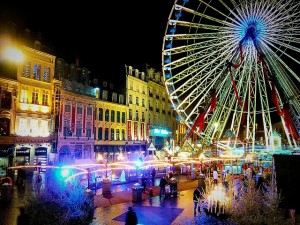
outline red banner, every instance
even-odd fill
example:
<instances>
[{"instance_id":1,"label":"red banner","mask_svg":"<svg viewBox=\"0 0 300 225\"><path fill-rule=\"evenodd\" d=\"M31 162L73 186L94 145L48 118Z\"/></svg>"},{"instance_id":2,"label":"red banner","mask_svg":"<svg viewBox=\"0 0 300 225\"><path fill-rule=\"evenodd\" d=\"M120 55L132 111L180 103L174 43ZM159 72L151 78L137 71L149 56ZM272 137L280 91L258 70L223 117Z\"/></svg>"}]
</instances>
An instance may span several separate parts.
<instances>
[{"instance_id":1,"label":"red banner","mask_svg":"<svg viewBox=\"0 0 300 225\"><path fill-rule=\"evenodd\" d=\"M128 138L127 136L128 141L131 141L131 121L128 121L127 127L128 131L127 129L127 134Z\"/></svg>"},{"instance_id":2,"label":"red banner","mask_svg":"<svg viewBox=\"0 0 300 225\"><path fill-rule=\"evenodd\" d=\"M64 113L63 115L63 105L62 103L60 109L60 113L59 128L59 132L62 132L62 128L63 124L62 126L63 123L62 122Z\"/></svg>"},{"instance_id":3,"label":"red banner","mask_svg":"<svg viewBox=\"0 0 300 225\"><path fill-rule=\"evenodd\" d=\"M137 134L138 126L138 122L134 122L134 140L137 140Z\"/></svg>"},{"instance_id":4,"label":"red banner","mask_svg":"<svg viewBox=\"0 0 300 225\"><path fill-rule=\"evenodd\" d=\"M86 117L86 110L87 112L85 105L83 108L83 133L85 133Z\"/></svg>"},{"instance_id":5,"label":"red banner","mask_svg":"<svg viewBox=\"0 0 300 225\"><path fill-rule=\"evenodd\" d=\"M72 107L71 121L71 125L72 133L75 133L75 123L76 113L75 115L76 109L74 105Z\"/></svg>"},{"instance_id":6,"label":"red banner","mask_svg":"<svg viewBox=\"0 0 300 225\"><path fill-rule=\"evenodd\" d=\"M144 140L144 123L141 123L141 140Z\"/></svg>"},{"instance_id":7,"label":"red banner","mask_svg":"<svg viewBox=\"0 0 300 225\"><path fill-rule=\"evenodd\" d=\"M150 126L151 125L147 124L146 135L147 140L149 140L150 134Z\"/></svg>"}]
</instances>

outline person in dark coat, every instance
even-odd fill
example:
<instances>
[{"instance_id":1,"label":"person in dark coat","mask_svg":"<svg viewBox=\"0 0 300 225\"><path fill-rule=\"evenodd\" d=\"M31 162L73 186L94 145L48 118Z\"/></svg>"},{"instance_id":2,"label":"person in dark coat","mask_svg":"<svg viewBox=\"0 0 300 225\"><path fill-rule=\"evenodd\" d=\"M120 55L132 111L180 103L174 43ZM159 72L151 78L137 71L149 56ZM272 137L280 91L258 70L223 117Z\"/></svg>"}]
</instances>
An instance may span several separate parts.
<instances>
[{"instance_id":1,"label":"person in dark coat","mask_svg":"<svg viewBox=\"0 0 300 225\"><path fill-rule=\"evenodd\" d=\"M143 193L145 193L147 184L147 177L143 174L141 178L142 185L143 189Z\"/></svg>"},{"instance_id":2,"label":"person in dark coat","mask_svg":"<svg viewBox=\"0 0 300 225\"><path fill-rule=\"evenodd\" d=\"M160 180L159 187L160 185L160 197L167 195L166 194L166 189L167 181L164 175Z\"/></svg>"},{"instance_id":3,"label":"person in dark coat","mask_svg":"<svg viewBox=\"0 0 300 225\"><path fill-rule=\"evenodd\" d=\"M126 216L125 225L136 225L138 224L138 220L137 217L136 212L133 211L132 207L128 207L128 212L127 210Z\"/></svg>"},{"instance_id":4,"label":"person in dark coat","mask_svg":"<svg viewBox=\"0 0 300 225\"><path fill-rule=\"evenodd\" d=\"M156 172L155 168L152 168L151 174L152 182L154 183Z\"/></svg>"},{"instance_id":5,"label":"person in dark coat","mask_svg":"<svg viewBox=\"0 0 300 225\"><path fill-rule=\"evenodd\" d=\"M200 201L201 197L202 199L202 194L200 190L200 187L198 187L194 190L193 194L194 210L194 216L196 216L196 211L198 207L198 213L201 213L200 204L199 205Z\"/></svg>"}]
</instances>

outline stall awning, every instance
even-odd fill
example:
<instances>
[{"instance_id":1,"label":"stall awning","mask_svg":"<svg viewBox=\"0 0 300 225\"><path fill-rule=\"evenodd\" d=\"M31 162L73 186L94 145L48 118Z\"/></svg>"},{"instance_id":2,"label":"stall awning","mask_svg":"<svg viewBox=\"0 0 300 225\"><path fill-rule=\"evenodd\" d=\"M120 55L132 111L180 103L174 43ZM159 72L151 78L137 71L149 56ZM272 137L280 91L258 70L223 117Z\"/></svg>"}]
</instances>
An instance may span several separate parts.
<instances>
[{"instance_id":1,"label":"stall awning","mask_svg":"<svg viewBox=\"0 0 300 225\"><path fill-rule=\"evenodd\" d=\"M149 151L156 151L157 150L153 144L152 142L149 147L146 149Z\"/></svg>"}]
</instances>

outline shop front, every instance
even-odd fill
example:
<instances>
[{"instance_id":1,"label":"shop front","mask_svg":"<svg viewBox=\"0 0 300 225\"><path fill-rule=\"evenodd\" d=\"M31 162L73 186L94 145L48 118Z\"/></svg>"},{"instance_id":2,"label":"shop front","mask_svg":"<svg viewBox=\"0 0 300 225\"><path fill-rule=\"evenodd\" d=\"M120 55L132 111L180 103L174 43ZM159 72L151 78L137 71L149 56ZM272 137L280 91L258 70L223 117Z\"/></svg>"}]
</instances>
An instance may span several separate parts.
<instances>
[{"instance_id":1,"label":"shop front","mask_svg":"<svg viewBox=\"0 0 300 225\"><path fill-rule=\"evenodd\" d=\"M14 145L7 145L3 144L5 145L0 145L0 177L3 176L5 176L7 171L7 168L12 165L12 158L14 147Z\"/></svg>"},{"instance_id":2,"label":"shop front","mask_svg":"<svg viewBox=\"0 0 300 225\"><path fill-rule=\"evenodd\" d=\"M143 156L145 157L147 152L147 141L127 141L125 145L125 152L131 160L135 160L140 157Z\"/></svg>"},{"instance_id":3,"label":"shop front","mask_svg":"<svg viewBox=\"0 0 300 225\"><path fill-rule=\"evenodd\" d=\"M42 166L46 166L47 164L47 147L39 147L35 148L35 150L34 165L40 164L38 165ZM46 168L40 168L40 172L45 172L46 170Z\"/></svg>"},{"instance_id":4,"label":"shop front","mask_svg":"<svg viewBox=\"0 0 300 225\"><path fill-rule=\"evenodd\" d=\"M58 159L59 163L68 164L74 164L75 160L82 159L95 159L95 155L93 151L92 150L93 148L93 144L92 140L85 141L75 140L61 139L59 140L58 151Z\"/></svg>"},{"instance_id":5,"label":"shop front","mask_svg":"<svg viewBox=\"0 0 300 225\"><path fill-rule=\"evenodd\" d=\"M17 147L16 150L16 154L15 163L18 165L29 165L30 163L30 152L31 148L30 147L26 147L22 146L23 147Z\"/></svg>"}]
</instances>

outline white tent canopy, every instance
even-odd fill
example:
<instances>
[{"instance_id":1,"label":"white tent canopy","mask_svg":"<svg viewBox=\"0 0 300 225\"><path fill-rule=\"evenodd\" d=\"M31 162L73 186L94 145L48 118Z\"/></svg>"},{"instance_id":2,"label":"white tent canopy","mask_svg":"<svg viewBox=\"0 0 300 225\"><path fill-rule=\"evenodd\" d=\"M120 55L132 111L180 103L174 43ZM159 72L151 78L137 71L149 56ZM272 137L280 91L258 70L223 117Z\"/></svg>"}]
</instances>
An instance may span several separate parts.
<instances>
[{"instance_id":1,"label":"white tent canopy","mask_svg":"<svg viewBox=\"0 0 300 225\"><path fill-rule=\"evenodd\" d=\"M147 150L150 151L156 151L157 150L153 144L154 143L151 143Z\"/></svg>"}]
</instances>

